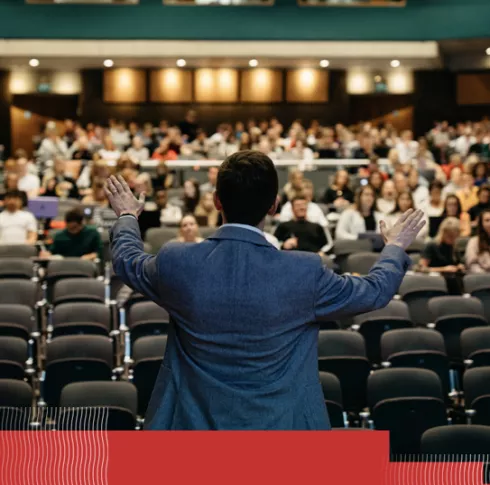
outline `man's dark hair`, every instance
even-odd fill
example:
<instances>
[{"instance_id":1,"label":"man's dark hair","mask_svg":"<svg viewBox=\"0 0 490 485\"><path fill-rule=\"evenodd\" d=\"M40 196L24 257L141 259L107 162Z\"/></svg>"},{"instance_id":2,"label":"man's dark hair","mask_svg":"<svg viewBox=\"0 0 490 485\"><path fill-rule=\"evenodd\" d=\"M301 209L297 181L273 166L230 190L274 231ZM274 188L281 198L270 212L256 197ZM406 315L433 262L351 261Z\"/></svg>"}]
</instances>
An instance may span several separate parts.
<instances>
[{"instance_id":1,"label":"man's dark hair","mask_svg":"<svg viewBox=\"0 0 490 485\"><path fill-rule=\"evenodd\" d=\"M82 209L78 208L74 208L66 213L65 218L65 223L71 223L76 222L74 223L82 224L84 220L84 213Z\"/></svg>"},{"instance_id":2,"label":"man's dark hair","mask_svg":"<svg viewBox=\"0 0 490 485\"><path fill-rule=\"evenodd\" d=\"M217 194L223 207L224 214L228 223L240 223L255 226L259 224L273 205L278 193L278 176L272 160L266 155L256 151L245 150L237 152L226 158L219 170L217 181Z\"/></svg>"},{"instance_id":3,"label":"man's dark hair","mask_svg":"<svg viewBox=\"0 0 490 485\"><path fill-rule=\"evenodd\" d=\"M291 206L293 206L295 201L307 201L307 199L303 193L298 193L292 198L291 202Z\"/></svg>"},{"instance_id":4,"label":"man's dark hair","mask_svg":"<svg viewBox=\"0 0 490 485\"><path fill-rule=\"evenodd\" d=\"M6 192L4 196L4 199L11 198L17 198L22 200L23 199L23 195L21 191L13 189Z\"/></svg>"}]
</instances>

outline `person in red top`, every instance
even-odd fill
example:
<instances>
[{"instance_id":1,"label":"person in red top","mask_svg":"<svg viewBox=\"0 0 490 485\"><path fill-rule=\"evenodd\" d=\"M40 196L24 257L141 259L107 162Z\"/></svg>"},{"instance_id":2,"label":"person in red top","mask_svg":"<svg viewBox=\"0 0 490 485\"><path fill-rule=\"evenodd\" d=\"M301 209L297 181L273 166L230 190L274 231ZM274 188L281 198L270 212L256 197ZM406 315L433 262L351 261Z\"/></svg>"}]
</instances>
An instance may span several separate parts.
<instances>
[{"instance_id":1,"label":"person in red top","mask_svg":"<svg viewBox=\"0 0 490 485\"><path fill-rule=\"evenodd\" d=\"M453 169L457 167L461 169L464 173L463 164L463 160L460 154L456 153L455 153L450 156L449 163L446 165L442 165L442 167L441 167L445 174L449 181L450 175Z\"/></svg>"},{"instance_id":2,"label":"person in red top","mask_svg":"<svg viewBox=\"0 0 490 485\"><path fill-rule=\"evenodd\" d=\"M178 154L174 151L169 149L170 144L168 139L165 138L160 141L159 147L153 152L151 159L156 160L177 160Z\"/></svg>"}]
</instances>

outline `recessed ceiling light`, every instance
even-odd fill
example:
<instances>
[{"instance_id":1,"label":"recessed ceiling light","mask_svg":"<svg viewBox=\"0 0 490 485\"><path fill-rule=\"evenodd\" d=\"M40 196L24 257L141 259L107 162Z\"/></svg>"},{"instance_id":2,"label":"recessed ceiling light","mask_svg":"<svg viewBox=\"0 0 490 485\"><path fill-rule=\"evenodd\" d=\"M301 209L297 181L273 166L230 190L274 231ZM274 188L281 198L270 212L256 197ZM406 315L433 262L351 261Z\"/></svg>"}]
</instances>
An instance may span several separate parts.
<instances>
[{"instance_id":1,"label":"recessed ceiling light","mask_svg":"<svg viewBox=\"0 0 490 485\"><path fill-rule=\"evenodd\" d=\"M329 61L327 60L321 60L320 62L320 66L323 68L325 68L329 66Z\"/></svg>"},{"instance_id":2,"label":"recessed ceiling light","mask_svg":"<svg viewBox=\"0 0 490 485\"><path fill-rule=\"evenodd\" d=\"M257 67L258 65L258 61L255 59L251 59L249 62L249 66L252 67Z\"/></svg>"},{"instance_id":3,"label":"recessed ceiling light","mask_svg":"<svg viewBox=\"0 0 490 485\"><path fill-rule=\"evenodd\" d=\"M489 57L490 56L490 47L486 49L486 53Z\"/></svg>"},{"instance_id":4,"label":"recessed ceiling light","mask_svg":"<svg viewBox=\"0 0 490 485\"><path fill-rule=\"evenodd\" d=\"M395 68L399 67L401 63L400 62L399 60L392 60L390 64L391 64L391 67Z\"/></svg>"},{"instance_id":5,"label":"recessed ceiling light","mask_svg":"<svg viewBox=\"0 0 490 485\"><path fill-rule=\"evenodd\" d=\"M114 63L113 60L109 59L105 59L107 60L104 60L103 65L108 68L113 67Z\"/></svg>"},{"instance_id":6,"label":"recessed ceiling light","mask_svg":"<svg viewBox=\"0 0 490 485\"><path fill-rule=\"evenodd\" d=\"M176 61L176 65L179 67L184 67L186 65L186 61L183 59L179 59Z\"/></svg>"},{"instance_id":7,"label":"recessed ceiling light","mask_svg":"<svg viewBox=\"0 0 490 485\"><path fill-rule=\"evenodd\" d=\"M32 59L29 61L29 65L32 67L38 67L40 63L38 59Z\"/></svg>"}]
</instances>

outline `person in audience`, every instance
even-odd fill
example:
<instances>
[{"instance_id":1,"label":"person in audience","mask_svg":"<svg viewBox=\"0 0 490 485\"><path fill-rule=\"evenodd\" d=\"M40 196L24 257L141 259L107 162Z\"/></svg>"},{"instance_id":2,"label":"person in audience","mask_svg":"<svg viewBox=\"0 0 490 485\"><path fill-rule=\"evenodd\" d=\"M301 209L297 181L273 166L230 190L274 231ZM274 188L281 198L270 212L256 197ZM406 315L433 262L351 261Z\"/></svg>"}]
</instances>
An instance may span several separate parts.
<instances>
[{"instance_id":1,"label":"person in audience","mask_svg":"<svg viewBox=\"0 0 490 485\"><path fill-rule=\"evenodd\" d=\"M488 183L488 163L483 162L479 161L473 167L472 172L474 179L474 185L478 187Z\"/></svg>"},{"instance_id":2,"label":"person in audience","mask_svg":"<svg viewBox=\"0 0 490 485\"><path fill-rule=\"evenodd\" d=\"M292 169L289 173L289 179L283 188L282 204L286 203L289 199L290 202L296 195L302 191L304 179L304 172L298 169Z\"/></svg>"},{"instance_id":3,"label":"person in audience","mask_svg":"<svg viewBox=\"0 0 490 485\"><path fill-rule=\"evenodd\" d=\"M177 225L182 219L182 212L180 207L168 203L168 193L164 188L160 188L155 191L155 201L157 208L160 212L160 221L162 225Z\"/></svg>"},{"instance_id":4,"label":"person in audience","mask_svg":"<svg viewBox=\"0 0 490 485\"><path fill-rule=\"evenodd\" d=\"M111 136L104 136L104 147L98 151L99 154L103 160L110 162L114 162L118 160L121 156L121 152L116 146Z\"/></svg>"},{"instance_id":5,"label":"person in audience","mask_svg":"<svg viewBox=\"0 0 490 485\"><path fill-rule=\"evenodd\" d=\"M25 244L34 245L37 240L37 222L33 214L23 209L23 193L18 190L9 190L4 197L4 209L0 214L0 244L6 245L7 244Z\"/></svg>"},{"instance_id":6,"label":"person in audience","mask_svg":"<svg viewBox=\"0 0 490 485\"><path fill-rule=\"evenodd\" d=\"M189 110L186 114L185 119L179 124L179 128L183 138L187 143L191 143L196 139L199 126L197 122L197 113L193 110Z\"/></svg>"},{"instance_id":7,"label":"person in audience","mask_svg":"<svg viewBox=\"0 0 490 485\"><path fill-rule=\"evenodd\" d=\"M485 273L490 272L490 208L488 207L480 212L478 216L477 235L468 241L465 252L465 264L469 273Z\"/></svg>"},{"instance_id":8,"label":"person in audience","mask_svg":"<svg viewBox=\"0 0 490 485\"><path fill-rule=\"evenodd\" d=\"M398 155L399 161L403 164L408 163L413 160L417 156L418 150L418 143L413 140L413 134L411 130L406 130L402 133L400 142L396 144L396 148Z\"/></svg>"},{"instance_id":9,"label":"person in audience","mask_svg":"<svg viewBox=\"0 0 490 485\"><path fill-rule=\"evenodd\" d=\"M108 200L104 190L105 179L99 178L94 180L90 193L85 196L82 200L82 204L87 205L93 205L101 207L108 207Z\"/></svg>"},{"instance_id":10,"label":"person in audience","mask_svg":"<svg viewBox=\"0 0 490 485\"><path fill-rule=\"evenodd\" d=\"M455 193L460 200L463 212L468 212L470 208L478 204L478 187L475 186L473 177L471 173L464 173L462 176L462 188Z\"/></svg>"},{"instance_id":11,"label":"person in audience","mask_svg":"<svg viewBox=\"0 0 490 485\"><path fill-rule=\"evenodd\" d=\"M462 156L458 153L454 153L450 156L448 164L441 167L445 174L448 180L449 178L450 180L453 169L458 168L462 170L463 170L463 160Z\"/></svg>"},{"instance_id":12,"label":"person in audience","mask_svg":"<svg viewBox=\"0 0 490 485\"><path fill-rule=\"evenodd\" d=\"M217 227L218 223L218 217L219 213L215 206L213 198L213 193L209 192L201 193L201 197L199 202L194 212L194 214L200 225L211 227Z\"/></svg>"},{"instance_id":13,"label":"person in audience","mask_svg":"<svg viewBox=\"0 0 490 485\"><path fill-rule=\"evenodd\" d=\"M28 160L25 158L19 158L17 161L17 173L19 178L18 182L18 186L19 190L27 193L28 198L38 197L40 189L40 182L39 177L28 172Z\"/></svg>"},{"instance_id":14,"label":"person in audience","mask_svg":"<svg viewBox=\"0 0 490 485\"><path fill-rule=\"evenodd\" d=\"M427 187L419 184L419 174L416 168L411 168L409 171L407 180L408 184L408 187L412 194L416 209L420 209L426 211L428 206L429 198L429 191Z\"/></svg>"},{"instance_id":15,"label":"person in audience","mask_svg":"<svg viewBox=\"0 0 490 485\"><path fill-rule=\"evenodd\" d=\"M444 202L442 198L443 184L439 181L435 180L430 184L429 189L429 202L427 206L426 215L429 217L439 217L443 215L444 209Z\"/></svg>"},{"instance_id":16,"label":"person in audience","mask_svg":"<svg viewBox=\"0 0 490 485\"><path fill-rule=\"evenodd\" d=\"M152 185L154 189L161 187L167 189L173 186L174 179L173 175L170 171L165 161L160 161L156 168L156 175L152 179Z\"/></svg>"},{"instance_id":17,"label":"person in audience","mask_svg":"<svg viewBox=\"0 0 490 485\"><path fill-rule=\"evenodd\" d=\"M125 123L121 122L117 122L110 130L110 137L116 150L120 152L124 152L126 148L130 145L130 134L126 127ZM114 157L115 160L118 157Z\"/></svg>"},{"instance_id":18,"label":"person in audience","mask_svg":"<svg viewBox=\"0 0 490 485\"><path fill-rule=\"evenodd\" d=\"M354 195L352 191L349 187L349 173L345 170L340 170L336 172L334 180L332 184L325 192L323 199L324 204L333 204L335 208L341 210L353 203L354 199Z\"/></svg>"},{"instance_id":19,"label":"person in audience","mask_svg":"<svg viewBox=\"0 0 490 485\"><path fill-rule=\"evenodd\" d=\"M395 184L393 180L389 179L384 182L381 189L381 197L377 199L377 210L382 213L386 215L392 213L395 208L396 202L397 192L395 188Z\"/></svg>"},{"instance_id":20,"label":"person in audience","mask_svg":"<svg viewBox=\"0 0 490 485\"><path fill-rule=\"evenodd\" d=\"M103 245L101 237L96 228L92 227L86 226L84 221L85 219L83 210L79 208L75 208L66 213L65 218L66 228L56 233L53 242L47 251L40 251L40 257L44 258L48 258L53 255L65 257L78 257L85 260L93 261L103 257Z\"/></svg>"},{"instance_id":21,"label":"person in audience","mask_svg":"<svg viewBox=\"0 0 490 485\"><path fill-rule=\"evenodd\" d=\"M463 182L463 177L462 179L463 172L461 168L455 167L450 174L450 182L444 187L442 196L444 200L449 194L456 194L460 190L464 189Z\"/></svg>"},{"instance_id":22,"label":"person in audience","mask_svg":"<svg viewBox=\"0 0 490 485\"><path fill-rule=\"evenodd\" d=\"M352 158L359 159L368 159L375 155L373 148L373 141L369 135L363 134L360 138L360 143L358 148L354 150Z\"/></svg>"},{"instance_id":23,"label":"person in audience","mask_svg":"<svg viewBox=\"0 0 490 485\"><path fill-rule=\"evenodd\" d=\"M150 156L148 148L144 146L142 138L139 136L133 136L131 147L126 152L128 156L135 160L140 164L145 161L149 160Z\"/></svg>"},{"instance_id":24,"label":"person in audience","mask_svg":"<svg viewBox=\"0 0 490 485\"><path fill-rule=\"evenodd\" d=\"M53 170L47 170L42 184L41 192L45 193L49 182L49 187L58 197L78 199L79 197L79 191L75 180L66 174L66 162L63 158L57 157L54 162ZM54 179L54 188L52 183Z\"/></svg>"},{"instance_id":25,"label":"person in audience","mask_svg":"<svg viewBox=\"0 0 490 485\"><path fill-rule=\"evenodd\" d=\"M200 196L200 189L199 182L195 179L189 179L184 182L184 191L183 200L184 212L193 214L199 202Z\"/></svg>"},{"instance_id":26,"label":"person in audience","mask_svg":"<svg viewBox=\"0 0 490 485\"><path fill-rule=\"evenodd\" d=\"M457 218L460 222L460 232L462 237L467 237L471 235L471 223L470 219L469 214L463 211L462 210L460 199L454 194L451 194L446 197L444 204L444 210L442 216L444 219L452 217Z\"/></svg>"},{"instance_id":27,"label":"person in audience","mask_svg":"<svg viewBox=\"0 0 490 485\"><path fill-rule=\"evenodd\" d=\"M178 236L170 241L168 242L194 243L201 243L204 239L200 236L199 226L196 219L194 215L188 214L181 218L179 225L179 229Z\"/></svg>"},{"instance_id":28,"label":"person in audience","mask_svg":"<svg viewBox=\"0 0 490 485\"><path fill-rule=\"evenodd\" d=\"M367 184L357 191L353 207L347 209L342 212L338 221L336 229L336 240L342 240L347 239L354 240L358 239L359 235L369 232L379 232L380 228L379 225L382 218L381 214L375 210L376 206L376 197L374 189Z\"/></svg>"},{"instance_id":29,"label":"person in audience","mask_svg":"<svg viewBox=\"0 0 490 485\"><path fill-rule=\"evenodd\" d=\"M100 179L106 180L111 174L111 169L106 161L102 160L98 160L91 162L85 166L76 182L80 194L84 196L89 194L95 180Z\"/></svg>"},{"instance_id":30,"label":"person in audience","mask_svg":"<svg viewBox=\"0 0 490 485\"><path fill-rule=\"evenodd\" d=\"M3 192L0 196L1 201L0 204L3 207L5 194L10 191L18 191L21 193L22 199L22 208L26 208L28 204L28 200L26 192L19 190L18 185L19 177L17 173L9 171L4 173L3 188Z\"/></svg>"},{"instance_id":31,"label":"person in audience","mask_svg":"<svg viewBox=\"0 0 490 485\"><path fill-rule=\"evenodd\" d=\"M487 210L485 209L490 209L490 185L481 185L478 189L477 195L478 197L478 203L471 207L468 211L469 216L472 223L476 223L482 211Z\"/></svg>"},{"instance_id":32,"label":"person in audience","mask_svg":"<svg viewBox=\"0 0 490 485\"><path fill-rule=\"evenodd\" d=\"M297 250L317 253L321 253L323 248L327 245L327 238L323 227L307 220L308 200L304 195L298 194L292 201L293 219L286 222L281 222L276 229L274 235L281 244L282 249L287 250Z\"/></svg>"},{"instance_id":33,"label":"person in audience","mask_svg":"<svg viewBox=\"0 0 490 485\"><path fill-rule=\"evenodd\" d=\"M37 158L43 169L46 163L54 159L59 156L67 158L69 154L67 143L59 137L57 128L55 123L48 123L45 133L45 137L40 144L37 154Z\"/></svg>"},{"instance_id":34,"label":"person in audience","mask_svg":"<svg viewBox=\"0 0 490 485\"><path fill-rule=\"evenodd\" d=\"M120 173L120 174L126 182L131 189L134 190L136 184L136 180L138 176L138 172L134 169L130 168L124 168Z\"/></svg>"},{"instance_id":35,"label":"person in audience","mask_svg":"<svg viewBox=\"0 0 490 485\"><path fill-rule=\"evenodd\" d=\"M485 133L481 129L475 130L475 138L474 143L470 146L468 154L475 154L481 157L487 158L488 159L490 155L490 149L488 143L485 143Z\"/></svg>"},{"instance_id":36,"label":"person in audience","mask_svg":"<svg viewBox=\"0 0 490 485\"><path fill-rule=\"evenodd\" d=\"M93 155L88 137L84 134L74 141L72 145L69 150L68 159L85 161L92 160L92 155Z\"/></svg>"},{"instance_id":37,"label":"person in audience","mask_svg":"<svg viewBox=\"0 0 490 485\"><path fill-rule=\"evenodd\" d=\"M395 207L391 214L389 216L388 220L391 224L395 224L398 219L407 211L411 209L415 210L416 209L412 194L411 192L407 190L398 194L396 198ZM427 237L428 225L427 223L422 229L417 236L417 239L423 240Z\"/></svg>"},{"instance_id":38,"label":"person in audience","mask_svg":"<svg viewBox=\"0 0 490 485\"><path fill-rule=\"evenodd\" d=\"M198 129L196 138L189 144L189 146L195 156L198 156L203 158L207 158L210 149L210 145L209 140L205 131L201 129ZM243 133L242 136L249 135L247 133Z\"/></svg>"},{"instance_id":39,"label":"person in audience","mask_svg":"<svg viewBox=\"0 0 490 485\"><path fill-rule=\"evenodd\" d=\"M419 171L433 171L434 173L435 179L439 181L444 184L447 180L446 175L439 164L434 161L434 157L432 153L429 149L427 140L423 137L420 137L418 143L418 149L417 154L413 161L414 166Z\"/></svg>"},{"instance_id":40,"label":"person in audience","mask_svg":"<svg viewBox=\"0 0 490 485\"><path fill-rule=\"evenodd\" d=\"M145 201L152 201L154 193L153 186L150 174L147 172L145 172L138 174L135 180L133 194L134 192L135 197L139 198L141 194L145 194Z\"/></svg>"},{"instance_id":41,"label":"person in audience","mask_svg":"<svg viewBox=\"0 0 490 485\"><path fill-rule=\"evenodd\" d=\"M472 132L470 127L465 127L463 133L454 141L450 142L450 146L458 153L463 157L467 156L470 148L474 143L477 140L472 136Z\"/></svg>"},{"instance_id":42,"label":"person in audience","mask_svg":"<svg viewBox=\"0 0 490 485\"><path fill-rule=\"evenodd\" d=\"M219 169L217 166L212 166L208 168L207 176L208 180L208 181L200 186L200 189L201 193L211 192L211 193L215 191L216 189L217 178Z\"/></svg>"},{"instance_id":43,"label":"person in audience","mask_svg":"<svg viewBox=\"0 0 490 485\"><path fill-rule=\"evenodd\" d=\"M374 171L369 174L368 179L368 185L371 185L375 191L377 197L381 197L381 192L384 181L385 181L380 171Z\"/></svg>"},{"instance_id":44,"label":"person in audience","mask_svg":"<svg viewBox=\"0 0 490 485\"><path fill-rule=\"evenodd\" d=\"M409 187L407 178L405 174L402 170L397 170L393 175L392 179L395 185L395 189L397 193L402 192L406 190L409 190Z\"/></svg>"}]
</instances>

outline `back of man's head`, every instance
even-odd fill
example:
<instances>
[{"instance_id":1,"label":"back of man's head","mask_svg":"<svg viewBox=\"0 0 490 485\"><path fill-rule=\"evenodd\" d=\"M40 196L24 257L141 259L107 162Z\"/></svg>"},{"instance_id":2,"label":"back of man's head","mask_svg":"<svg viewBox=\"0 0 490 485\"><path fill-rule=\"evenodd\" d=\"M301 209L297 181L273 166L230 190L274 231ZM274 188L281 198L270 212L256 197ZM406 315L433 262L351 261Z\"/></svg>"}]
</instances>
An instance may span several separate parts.
<instances>
[{"instance_id":1,"label":"back of man's head","mask_svg":"<svg viewBox=\"0 0 490 485\"><path fill-rule=\"evenodd\" d=\"M84 213L82 209L78 208L74 208L66 213L65 216L65 223L67 224L74 223L78 224L82 224L84 220Z\"/></svg>"},{"instance_id":2,"label":"back of man's head","mask_svg":"<svg viewBox=\"0 0 490 485\"><path fill-rule=\"evenodd\" d=\"M238 152L228 157L221 166L218 174L217 185L217 195L222 205L225 218L227 223L237 223L257 226L263 219L274 204L278 191L278 176L272 160L266 155L260 152L247 150Z\"/></svg>"}]
</instances>

